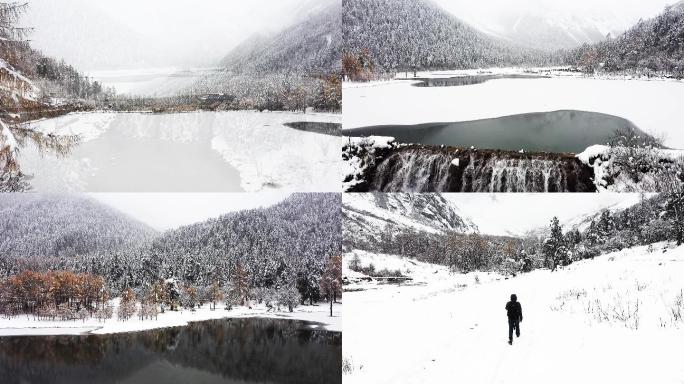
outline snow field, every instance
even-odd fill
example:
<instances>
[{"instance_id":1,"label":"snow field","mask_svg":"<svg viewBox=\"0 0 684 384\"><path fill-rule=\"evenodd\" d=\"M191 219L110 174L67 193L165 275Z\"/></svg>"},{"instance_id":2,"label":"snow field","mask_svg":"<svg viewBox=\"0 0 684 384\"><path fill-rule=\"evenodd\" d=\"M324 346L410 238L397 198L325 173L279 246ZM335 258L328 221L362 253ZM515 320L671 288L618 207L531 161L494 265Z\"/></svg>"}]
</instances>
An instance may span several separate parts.
<instances>
[{"instance_id":1,"label":"snow field","mask_svg":"<svg viewBox=\"0 0 684 384\"><path fill-rule=\"evenodd\" d=\"M684 247L673 248L664 244L655 244L651 253L648 247L638 247L579 262L557 272L539 270L506 280L493 274L478 274L479 284L473 274L448 276L439 272L443 267L422 266L413 270L414 284L401 286L358 282L355 290L345 292L346 305L343 362L345 368L344 381L350 383L432 383L453 382L476 383L555 383L603 382L640 383L646 382L682 383L684 368L679 360L684 349L684 321L674 321L670 314L684 285ZM522 303L524 320L521 324L521 336L511 347L507 343L507 322L504 307L511 293L516 293ZM638 299L638 326L634 327L633 318L622 321L616 317L632 312ZM597 304L608 314L608 319L596 320ZM367 260L383 265L382 260L390 256L369 256ZM440 277L430 278L431 268ZM396 265L397 261L387 261L384 265ZM349 262L351 254L346 254L345 263ZM587 302L595 305L587 310Z\"/></svg>"}]
</instances>

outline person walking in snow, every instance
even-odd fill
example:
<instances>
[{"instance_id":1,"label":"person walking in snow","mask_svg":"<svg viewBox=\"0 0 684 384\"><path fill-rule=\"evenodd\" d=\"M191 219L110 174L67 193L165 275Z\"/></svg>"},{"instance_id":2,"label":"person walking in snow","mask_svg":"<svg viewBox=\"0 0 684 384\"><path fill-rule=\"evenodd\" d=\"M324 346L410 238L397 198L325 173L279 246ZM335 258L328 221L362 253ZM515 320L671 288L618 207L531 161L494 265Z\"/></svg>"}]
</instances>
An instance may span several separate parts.
<instances>
[{"instance_id":1,"label":"person walking in snow","mask_svg":"<svg viewBox=\"0 0 684 384\"><path fill-rule=\"evenodd\" d=\"M509 329L509 344L512 345L513 341L513 331L515 328L516 337L520 337L520 328L519 324L523 320L521 304L517 300L516 294L511 294L511 300L507 303L505 308L507 312L508 321Z\"/></svg>"}]
</instances>

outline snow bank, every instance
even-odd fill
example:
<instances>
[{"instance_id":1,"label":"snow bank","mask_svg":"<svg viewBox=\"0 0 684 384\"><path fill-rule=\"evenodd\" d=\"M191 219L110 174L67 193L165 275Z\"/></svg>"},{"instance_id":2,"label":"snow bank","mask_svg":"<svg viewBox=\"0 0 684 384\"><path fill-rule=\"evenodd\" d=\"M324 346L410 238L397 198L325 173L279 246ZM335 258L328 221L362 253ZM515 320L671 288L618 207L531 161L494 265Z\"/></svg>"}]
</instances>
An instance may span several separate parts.
<instances>
[{"instance_id":1,"label":"snow bank","mask_svg":"<svg viewBox=\"0 0 684 384\"><path fill-rule=\"evenodd\" d=\"M613 148L603 145L595 145L588 148L584 151L576 156L579 160L588 166L592 167L594 171L594 182L599 192L658 192L655 180L655 175L648 173L641 173L639 182L634 180L622 169L614 162L614 156L620 151L624 151L624 148ZM684 162L684 150L679 150L657 149L654 153L657 158L670 161Z\"/></svg>"},{"instance_id":2,"label":"snow bank","mask_svg":"<svg viewBox=\"0 0 684 384\"><path fill-rule=\"evenodd\" d=\"M376 153L382 150L395 148L398 146L393 137L372 136L368 137L350 137L345 139L346 143L343 149L342 178L343 182L342 185L343 191L350 191L359 184L363 183L364 175L368 168L373 166L374 162L377 158Z\"/></svg>"},{"instance_id":3,"label":"snow bank","mask_svg":"<svg viewBox=\"0 0 684 384\"><path fill-rule=\"evenodd\" d=\"M188 310L160 313L157 320L141 320L136 316L126 321L119 321L115 317L101 322L94 318L83 321L53 321L35 320L30 316L21 316L10 318L0 318L0 336L27 335L75 335L88 333L95 334L105 334L142 331L152 329L182 326L186 325L190 322L228 318L247 318L254 317L299 320L320 323L322 329L342 332L342 304L336 304L333 308L333 317L329 316L329 305L322 303L315 306L302 306L295 308L292 313L285 311L275 312L268 312L266 307L262 305L254 306L250 309L246 307L235 307L227 312L222 304L218 304L215 311L210 310L209 303L193 312ZM115 314L118 300L112 300Z\"/></svg>"},{"instance_id":4,"label":"snow bank","mask_svg":"<svg viewBox=\"0 0 684 384\"><path fill-rule=\"evenodd\" d=\"M6 148L10 151L15 151L19 148L16 140L14 136L7 125L0 119L0 151Z\"/></svg>"},{"instance_id":5,"label":"snow bank","mask_svg":"<svg viewBox=\"0 0 684 384\"><path fill-rule=\"evenodd\" d=\"M44 119L29 123L24 124L24 126L46 135L69 136L79 136L80 142L86 142L96 139L106 132L110 125L117 115L114 113L73 113L50 119Z\"/></svg>"}]
</instances>

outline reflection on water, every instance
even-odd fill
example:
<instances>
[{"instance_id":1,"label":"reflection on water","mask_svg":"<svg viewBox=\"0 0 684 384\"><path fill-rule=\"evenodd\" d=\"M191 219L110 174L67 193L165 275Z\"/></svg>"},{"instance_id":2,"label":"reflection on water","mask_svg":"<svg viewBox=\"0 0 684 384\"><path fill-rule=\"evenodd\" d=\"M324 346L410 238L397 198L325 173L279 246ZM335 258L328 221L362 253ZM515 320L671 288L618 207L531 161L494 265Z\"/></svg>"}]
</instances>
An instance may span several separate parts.
<instances>
[{"instance_id":1,"label":"reflection on water","mask_svg":"<svg viewBox=\"0 0 684 384\"><path fill-rule=\"evenodd\" d=\"M629 121L619 117L599 113L579 111L557 111L553 112L532 113L465 122L443 123L431 123L416 125L393 125L358 128L344 131L347 136L367 136L374 135L395 137L399 142L432 145L444 145L465 148L473 147L484 149L518 150L533 151L578 153L595 144L606 144L618 129L632 128L640 135L647 136Z\"/></svg>"},{"instance_id":2,"label":"reflection on water","mask_svg":"<svg viewBox=\"0 0 684 384\"><path fill-rule=\"evenodd\" d=\"M411 80L418 80L421 82L412 84L417 87L442 87L463 86L480 84L490 80L499 79L530 79L549 78L548 76L515 74L511 74L509 75L489 75L459 76L447 78L415 78Z\"/></svg>"},{"instance_id":3,"label":"reflection on water","mask_svg":"<svg viewBox=\"0 0 684 384\"><path fill-rule=\"evenodd\" d=\"M3 383L199 383L341 383L341 333L309 329L304 322L268 319L230 319L193 323L188 326L112 335L0 337L0 377Z\"/></svg>"},{"instance_id":4,"label":"reflection on water","mask_svg":"<svg viewBox=\"0 0 684 384\"><path fill-rule=\"evenodd\" d=\"M323 134L333 136L342 136L342 124L338 123L316 122L293 122L291 123L285 123L284 125L291 128L302 131Z\"/></svg>"}]
</instances>

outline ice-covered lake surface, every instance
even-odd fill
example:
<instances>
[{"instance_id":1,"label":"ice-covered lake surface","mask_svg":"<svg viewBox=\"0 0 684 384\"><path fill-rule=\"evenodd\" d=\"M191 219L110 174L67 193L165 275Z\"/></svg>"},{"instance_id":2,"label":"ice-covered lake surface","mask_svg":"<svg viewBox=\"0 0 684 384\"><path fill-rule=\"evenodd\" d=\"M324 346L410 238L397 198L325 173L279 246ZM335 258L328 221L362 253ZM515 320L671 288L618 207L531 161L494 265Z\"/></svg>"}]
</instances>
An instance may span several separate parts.
<instances>
[{"instance_id":1,"label":"ice-covered lake surface","mask_svg":"<svg viewBox=\"0 0 684 384\"><path fill-rule=\"evenodd\" d=\"M443 145L466 148L472 147L486 149L492 149L555 152L569 152L578 153L595 144L605 144L610 141L616 130L632 128L637 132L640 130L627 120L614 116L592 112L576 111L555 111L551 112L532 113L473 121L446 123L430 123L414 125L386 125L345 130L346 134L352 136L390 136L403 143L415 143L429 145Z\"/></svg>"},{"instance_id":2,"label":"ice-covered lake surface","mask_svg":"<svg viewBox=\"0 0 684 384\"><path fill-rule=\"evenodd\" d=\"M129 333L104 335L58 336L28 336L0 337L0 376L9 382L26 383L231 383L341 383L341 333L315 329L305 322L289 320L249 318L204 321L183 326Z\"/></svg>"},{"instance_id":3,"label":"ice-covered lake surface","mask_svg":"<svg viewBox=\"0 0 684 384\"><path fill-rule=\"evenodd\" d=\"M343 138L289 128L284 124L292 122L311 122L340 123L341 115L241 111L237 112L201 112L170 114L132 113L78 113L32 123L31 127L41 132L62 135L79 135L82 141L65 157L40 151L31 144L21 150L20 157L23 172L32 176L31 185L35 191L86 192L142 192L155 191L178 192L188 191L201 192L257 191L269 189L327 192L340 191L339 172L340 160L339 156Z\"/></svg>"},{"instance_id":4,"label":"ice-covered lake surface","mask_svg":"<svg viewBox=\"0 0 684 384\"><path fill-rule=\"evenodd\" d=\"M619 78L594 78L575 76L553 76L546 78L497 78L473 85L441 87L416 87L418 81L396 80L363 84L347 83L343 85L344 108L343 129L385 125L403 125L439 122L462 122L539 112L570 110L596 112L623 118L628 120L645 132L658 136L665 135L665 145L674 148L684 148L684 131L681 127L681 102L684 98L684 82L671 80L651 80ZM458 73L460 75L477 75L478 71ZM436 73L435 77L445 77Z\"/></svg>"}]
</instances>

